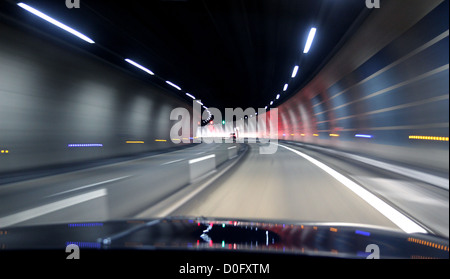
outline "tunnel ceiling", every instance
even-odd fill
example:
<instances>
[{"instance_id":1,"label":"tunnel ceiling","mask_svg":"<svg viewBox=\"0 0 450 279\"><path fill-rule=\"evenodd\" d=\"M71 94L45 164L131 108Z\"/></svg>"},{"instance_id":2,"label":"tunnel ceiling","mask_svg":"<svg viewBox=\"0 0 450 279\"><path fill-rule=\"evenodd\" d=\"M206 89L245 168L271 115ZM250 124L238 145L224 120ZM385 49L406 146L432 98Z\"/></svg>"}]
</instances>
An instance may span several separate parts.
<instances>
[{"instance_id":1,"label":"tunnel ceiling","mask_svg":"<svg viewBox=\"0 0 450 279\"><path fill-rule=\"evenodd\" d=\"M191 100L182 93L188 92L200 99L209 107L216 107L222 110L226 107L262 108L275 99L274 106L291 96L304 86L334 53L349 34L348 31L359 15L367 15L365 1L359 0L322 1L316 0L229 0L223 1L169 0L147 1L138 0L116 1L81 0L81 9L67 9L63 0L57 1L33 0L24 2L59 19L90 36L100 48L93 52L104 57L111 57L112 62L123 67L129 67L118 58L131 58L149 68L160 78L174 82L182 88L181 92L170 88L176 94L180 94L188 100ZM309 53L304 54L303 50L311 26L317 28L317 33ZM47 25L22 13L16 14L32 24L38 24L42 30L61 34ZM295 64L300 67L296 78L290 78ZM289 84L288 90L283 93L283 88L285 83ZM275 100L276 94L281 94L280 100ZM142 76L151 80L152 76Z\"/></svg>"}]
</instances>

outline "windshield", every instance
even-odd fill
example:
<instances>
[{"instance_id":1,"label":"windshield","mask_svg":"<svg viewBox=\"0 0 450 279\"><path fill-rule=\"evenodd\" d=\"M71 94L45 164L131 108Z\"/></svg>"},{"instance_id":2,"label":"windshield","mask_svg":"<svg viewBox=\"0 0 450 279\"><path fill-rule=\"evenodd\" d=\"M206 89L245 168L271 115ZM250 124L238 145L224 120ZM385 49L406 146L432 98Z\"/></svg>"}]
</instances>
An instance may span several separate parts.
<instances>
[{"instance_id":1,"label":"windshield","mask_svg":"<svg viewBox=\"0 0 450 279\"><path fill-rule=\"evenodd\" d=\"M79 223L102 224L109 221L142 219L149 220L172 217L215 218L287 224L304 222L311 224L337 223L354 226L372 226L402 233L435 235L448 240L449 234L449 1L392 1L258 0L112 1L82 0L78 1L7 0L0 2L0 229L55 224Z\"/></svg>"}]
</instances>

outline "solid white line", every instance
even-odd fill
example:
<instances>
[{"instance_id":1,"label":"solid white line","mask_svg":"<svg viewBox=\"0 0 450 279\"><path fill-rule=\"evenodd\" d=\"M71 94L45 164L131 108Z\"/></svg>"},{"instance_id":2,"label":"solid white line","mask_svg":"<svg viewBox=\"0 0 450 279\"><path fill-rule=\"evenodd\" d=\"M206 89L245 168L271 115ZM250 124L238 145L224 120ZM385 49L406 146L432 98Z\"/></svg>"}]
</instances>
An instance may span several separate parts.
<instances>
[{"instance_id":1,"label":"solid white line","mask_svg":"<svg viewBox=\"0 0 450 279\"><path fill-rule=\"evenodd\" d=\"M60 195L62 194L71 192L83 189L100 185L113 182L124 179L129 177L131 176L125 176L121 177L109 180L96 183L84 186L83 186L76 188L61 192L47 196L48 197L50 197Z\"/></svg>"},{"instance_id":2,"label":"solid white line","mask_svg":"<svg viewBox=\"0 0 450 279\"><path fill-rule=\"evenodd\" d=\"M338 151L316 146L307 146L307 147L339 155L370 165L392 172L405 176L431 184L449 191L449 179L444 178L429 174L421 171L413 170L403 167L384 162L379 161L357 155L351 154L344 152ZM304 144L296 144L302 146Z\"/></svg>"},{"instance_id":3,"label":"solid white line","mask_svg":"<svg viewBox=\"0 0 450 279\"><path fill-rule=\"evenodd\" d=\"M428 233L423 228L386 203L359 185L333 169L313 158L303 153L296 150L283 145L278 145L297 154L309 161L326 172L337 180L364 200L399 227L401 229L407 233Z\"/></svg>"},{"instance_id":4,"label":"solid white line","mask_svg":"<svg viewBox=\"0 0 450 279\"><path fill-rule=\"evenodd\" d=\"M100 189L94 191L72 197L51 203L31 209L27 210L4 217L0 218L0 227L5 227L25 221L31 219L56 211L84 202L97 198L102 197L107 195L107 189Z\"/></svg>"},{"instance_id":5,"label":"solid white line","mask_svg":"<svg viewBox=\"0 0 450 279\"><path fill-rule=\"evenodd\" d=\"M210 155L194 159L190 160L189 159L189 164L193 164L207 159L213 158L216 156L213 154L211 155Z\"/></svg>"},{"instance_id":6,"label":"solid white line","mask_svg":"<svg viewBox=\"0 0 450 279\"><path fill-rule=\"evenodd\" d=\"M175 160L171 161L161 164L162 165L160 166L165 165L178 162L185 160L183 159L177 159L179 160Z\"/></svg>"},{"instance_id":7,"label":"solid white line","mask_svg":"<svg viewBox=\"0 0 450 279\"><path fill-rule=\"evenodd\" d=\"M233 149L238 147L235 146L231 146L233 147L228 147L228 150Z\"/></svg>"}]
</instances>

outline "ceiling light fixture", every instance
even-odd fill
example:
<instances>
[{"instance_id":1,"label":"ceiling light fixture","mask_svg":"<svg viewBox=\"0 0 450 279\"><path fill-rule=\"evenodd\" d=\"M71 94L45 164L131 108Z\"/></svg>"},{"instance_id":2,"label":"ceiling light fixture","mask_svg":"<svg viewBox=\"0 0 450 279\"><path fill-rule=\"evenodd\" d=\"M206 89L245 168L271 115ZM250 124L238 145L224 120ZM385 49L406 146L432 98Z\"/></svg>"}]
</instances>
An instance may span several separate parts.
<instances>
[{"instance_id":1,"label":"ceiling light fixture","mask_svg":"<svg viewBox=\"0 0 450 279\"><path fill-rule=\"evenodd\" d=\"M52 18L41 12L23 3L18 3L17 5L22 8L35 15L45 20L50 23L51 23L60 28L74 35L87 42L91 44L92 44L96 43L91 39L83 34Z\"/></svg>"},{"instance_id":2,"label":"ceiling light fixture","mask_svg":"<svg viewBox=\"0 0 450 279\"><path fill-rule=\"evenodd\" d=\"M167 81L165 82L178 90L181 90L181 88L177 85L169 81Z\"/></svg>"},{"instance_id":3,"label":"ceiling light fixture","mask_svg":"<svg viewBox=\"0 0 450 279\"><path fill-rule=\"evenodd\" d=\"M291 77L294 78L296 77L299 67L299 66L296 65L293 70Z\"/></svg>"},{"instance_id":4,"label":"ceiling light fixture","mask_svg":"<svg viewBox=\"0 0 450 279\"><path fill-rule=\"evenodd\" d=\"M316 33L317 29L315 28L311 28L310 32L309 33L308 37L303 53L308 53L310 49Z\"/></svg>"},{"instance_id":5,"label":"ceiling light fixture","mask_svg":"<svg viewBox=\"0 0 450 279\"><path fill-rule=\"evenodd\" d=\"M154 73L150 70L137 63L132 60L127 58L126 60L125 58L125 61L142 70L143 71L144 71L151 75L154 75Z\"/></svg>"}]
</instances>

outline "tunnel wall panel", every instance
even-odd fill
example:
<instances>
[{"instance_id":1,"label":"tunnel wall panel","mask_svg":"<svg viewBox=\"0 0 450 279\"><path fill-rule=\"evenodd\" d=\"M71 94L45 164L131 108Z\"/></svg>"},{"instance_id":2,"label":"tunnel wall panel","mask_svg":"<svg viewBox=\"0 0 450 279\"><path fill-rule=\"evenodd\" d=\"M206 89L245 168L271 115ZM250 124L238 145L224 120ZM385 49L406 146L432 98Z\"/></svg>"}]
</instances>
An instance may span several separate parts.
<instances>
[{"instance_id":1,"label":"tunnel wall panel","mask_svg":"<svg viewBox=\"0 0 450 279\"><path fill-rule=\"evenodd\" d=\"M414 166L448 172L449 167L448 154L448 141L425 140L409 139L410 135L449 137L449 58L448 1L415 1L393 1L383 3L383 8L374 10L353 35L319 73L302 89L287 101L278 107L281 114L287 117L279 119L279 127L287 127L285 123L294 123L292 117L301 119L297 111L293 117L288 111L303 105L313 107L309 114L309 124L313 129L307 133L301 129L292 135L289 129L280 130L283 139L300 141L344 150L399 162ZM374 136L369 139L355 137L356 134L368 134Z\"/></svg>"},{"instance_id":2,"label":"tunnel wall panel","mask_svg":"<svg viewBox=\"0 0 450 279\"><path fill-rule=\"evenodd\" d=\"M125 156L149 151L160 150L174 146L169 137L170 130L175 121L169 119L172 108L183 107L193 111L188 104L168 91L142 79L139 75L131 71L114 66L82 50L42 34L0 22L0 149L9 151L0 155L0 173L42 167L88 161L119 156ZM102 147L69 147L69 144L102 144ZM142 142L144 143L127 143L127 141Z\"/></svg>"}]
</instances>

